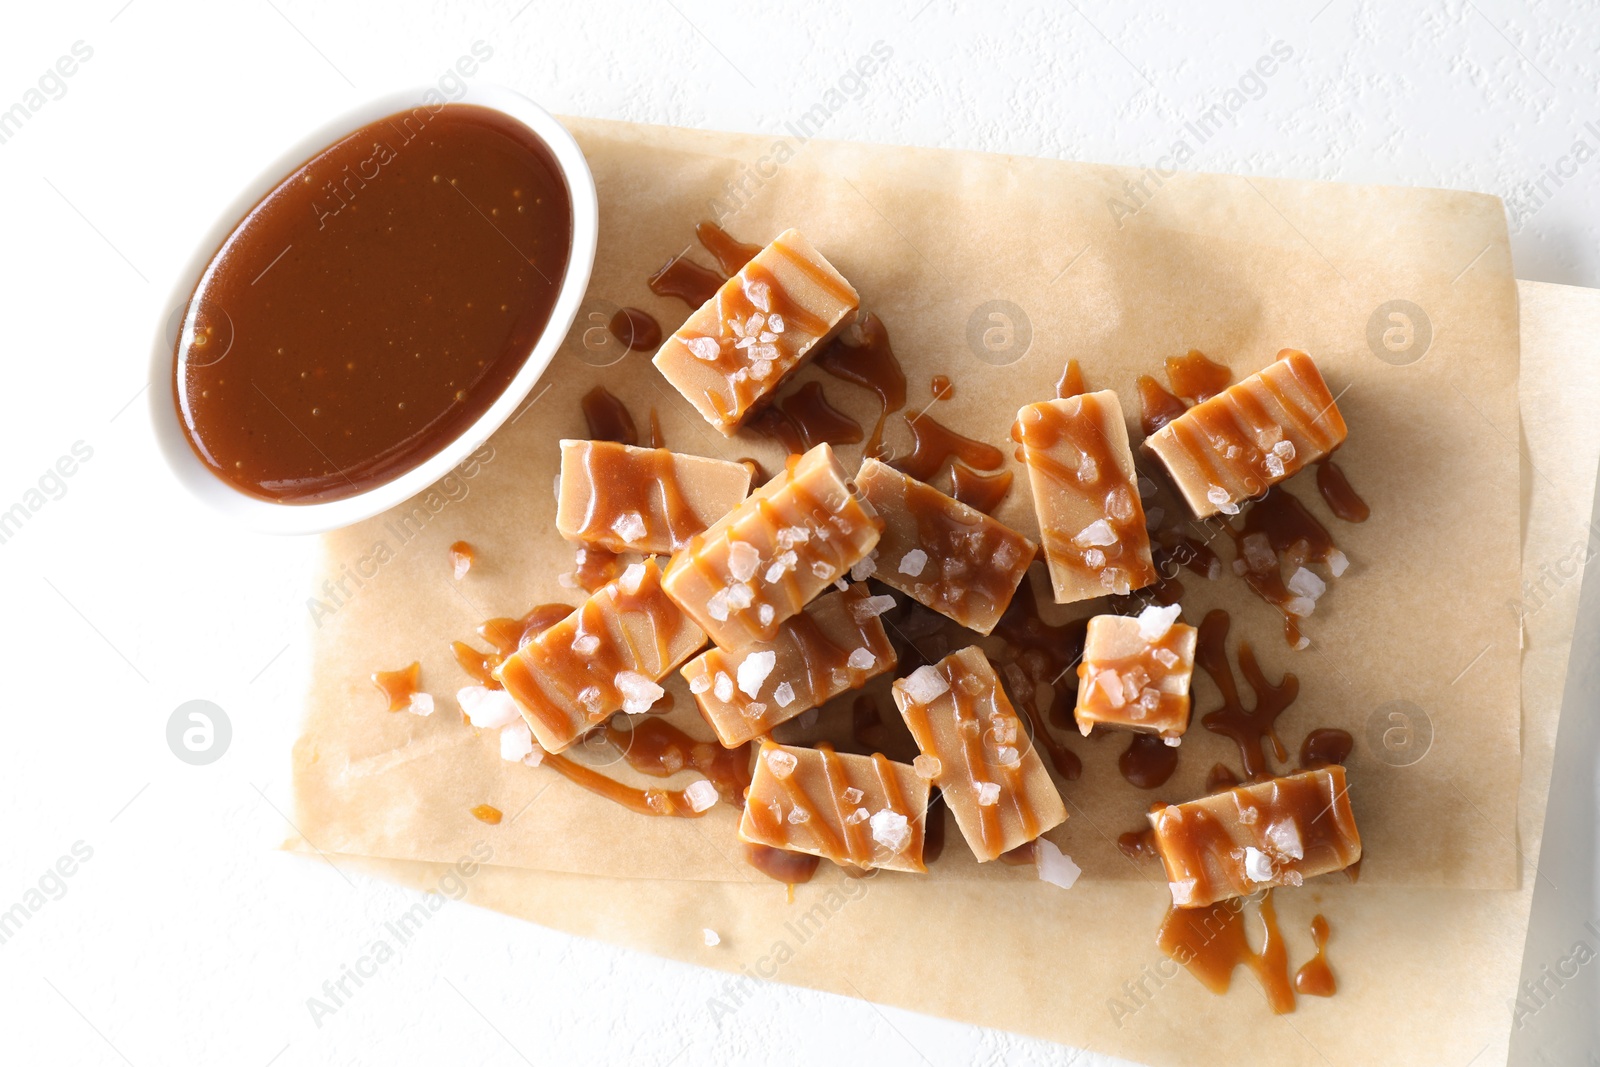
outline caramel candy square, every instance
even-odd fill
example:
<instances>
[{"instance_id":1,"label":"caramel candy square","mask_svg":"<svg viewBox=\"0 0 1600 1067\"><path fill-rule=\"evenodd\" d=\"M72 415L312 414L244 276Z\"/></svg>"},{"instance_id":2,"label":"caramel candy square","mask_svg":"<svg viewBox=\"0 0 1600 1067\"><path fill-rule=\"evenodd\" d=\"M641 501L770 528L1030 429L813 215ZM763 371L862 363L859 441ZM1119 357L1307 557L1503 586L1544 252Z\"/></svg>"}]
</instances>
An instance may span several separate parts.
<instances>
[{"instance_id":1,"label":"caramel candy square","mask_svg":"<svg viewBox=\"0 0 1600 1067\"><path fill-rule=\"evenodd\" d=\"M1169 805L1149 813L1175 907L1201 907L1277 885L1299 886L1305 878L1344 869L1361 858L1361 843L1348 797L1344 767L1333 765L1253 784L1243 785L1180 805Z\"/></svg>"},{"instance_id":2,"label":"caramel candy square","mask_svg":"<svg viewBox=\"0 0 1600 1067\"><path fill-rule=\"evenodd\" d=\"M1189 725L1190 690L1198 633L1194 627L1175 621L1180 608L1150 605L1137 617L1102 615L1089 619L1082 658L1077 671L1079 680L1075 719L1084 736L1098 725L1159 734L1169 744L1176 745Z\"/></svg>"},{"instance_id":3,"label":"caramel candy square","mask_svg":"<svg viewBox=\"0 0 1600 1067\"><path fill-rule=\"evenodd\" d=\"M634 447L608 441L562 440L556 523L562 537L619 552L669 555L738 505L749 492L750 472L742 464L671 452L664 449Z\"/></svg>"},{"instance_id":4,"label":"caramel candy square","mask_svg":"<svg viewBox=\"0 0 1600 1067\"><path fill-rule=\"evenodd\" d=\"M828 445L822 443L800 457L791 457L789 469L773 478L671 558L662 583L668 595L723 649L740 650L756 642L773 641L780 626L867 555L879 540L879 521L851 490L844 471Z\"/></svg>"},{"instance_id":5,"label":"caramel candy square","mask_svg":"<svg viewBox=\"0 0 1600 1067\"><path fill-rule=\"evenodd\" d=\"M865 584L854 584L846 590L823 595L781 625L773 641L756 643L737 653L712 647L680 669L703 714L724 746L732 748L770 732L776 725L892 669L898 661L878 614L895 606L892 596L872 596Z\"/></svg>"},{"instance_id":6,"label":"caramel candy square","mask_svg":"<svg viewBox=\"0 0 1600 1067\"><path fill-rule=\"evenodd\" d=\"M922 754L917 768L939 787L966 840L981 862L1033 840L1068 817L1061 798L982 650L972 646L949 655L935 665L925 665L892 685L893 697Z\"/></svg>"},{"instance_id":7,"label":"caramel candy square","mask_svg":"<svg viewBox=\"0 0 1600 1067\"><path fill-rule=\"evenodd\" d=\"M1064 604L1111 594L1124 595L1157 581L1134 464L1120 402L1113 391L1106 390L1028 405L1018 412L1015 434L1023 447L1055 600Z\"/></svg>"},{"instance_id":8,"label":"caramel candy square","mask_svg":"<svg viewBox=\"0 0 1600 1067\"><path fill-rule=\"evenodd\" d=\"M813 748L782 746L769 741L761 744L738 833L742 841L819 856L834 862L859 868L925 872L922 856L929 784L906 765L893 762L880 753L869 756L838 753L824 742Z\"/></svg>"},{"instance_id":9,"label":"caramel candy square","mask_svg":"<svg viewBox=\"0 0 1600 1067\"><path fill-rule=\"evenodd\" d=\"M600 588L572 613L509 656L493 673L517 704L541 747L552 753L565 749L583 733L620 710L636 714L646 712L664 694L657 682L701 648L706 636L662 591L660 573L654 558L630 566L616 579Z\"/></svg>"},{"instance_id":10,"label":"caramel candy square","mask_svg":"<svg viewBox=\"0 0 1600 1067\"><path fill-rule=\"evenodd\" d=\"M1195 406L1151 435L1143 446L1159 458L1198 519L1218 513L1236 514L1241 502L1264 493L1270 487L1334 451L1344 440L1348 430L1329 390L1311 357L1302 351L1284 350L1271 365Z\"/></svg>"},{"instance_id":11,"label":"caramel candy square","mask_svg":"<svg viewBox=\"0 0 1600 1067\"><path fill-rule=\"evenodd\" d=\"M854 321L859 303L858 293L797 230L789 229L759 252L665 342L653 360L665 378L717 429L730 437L757 406L774 392L818 347Z\"/></svg>"},{"instance_id":12,"label":"caramel candy square","mask_svg":"<svg viewBox=\"0 0 1600 1067\"><path fill-rule=\"evenodd\" d=\"M980 634L989 634L1005 610L1033 558L1037 545L998 521L871 457L863 462L855 481L859 490L885 524L870 570L864 565L855 569L856 576L869 575Z\"/></svg>"}]
</instances>

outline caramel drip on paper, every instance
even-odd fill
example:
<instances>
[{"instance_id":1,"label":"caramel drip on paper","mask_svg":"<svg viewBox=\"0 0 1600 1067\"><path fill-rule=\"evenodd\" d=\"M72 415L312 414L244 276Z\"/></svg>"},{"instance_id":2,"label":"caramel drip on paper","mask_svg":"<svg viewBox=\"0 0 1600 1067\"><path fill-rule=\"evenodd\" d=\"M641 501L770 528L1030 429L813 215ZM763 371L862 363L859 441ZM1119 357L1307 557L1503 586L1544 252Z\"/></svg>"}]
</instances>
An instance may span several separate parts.
<instances>
[{"instance_id":1,"label":"caramel drip on paper","mask_svg":"<svg viewBox=\"0 0 1600 1067\"><path fill-rule=\"evenodd\" d=\"M1351 486L1342 469L1328 457L1317 462L1316 482L1320 494L1335 516L1346 522L1363 523L1370 515L1370 508Z\"/></svg>"},{"instance_id":2,"label":"caramel drip on paper","mask_svg":"<svg viewBox=\"0 0 1600 1067\"><path fill-rule=\"evenodd\" d=\"M1297 971L1294 981L1295 988L1300 994L1327 997L1333 996L1337 989L1337 983L1326 958L1326 948L1330 935L1329 924L1323 915L1319 914L1312 919L1311 930L1316 950L1315 956Z\"/></svg>"},{"instance_id":3,"label":"caramel drip on paper","mask_svg":"<svg viewBox=\"0 0 1600 1067\"><path fill-rule=\"evenodd\" d=\"M1284 573L1292 574L1307 562L1328 563L1336 546L1327 528L1282 486L1274 486L1245 510L1242 530L1229 523L1222 524L1235 543L1237 559L1247 565L1242 577L1259 598L1283 612L1285 639L1293 647L1302 647L1299 618L1282 610L1296 595L1287 588ZM1272 567L1261 570L1249 569L1243 546L1245 539L1254 533L1266 535L1276 558Z\"/></svg>"},{"instance_id":4,"label":"caramel drip on paper","mask_svg":"<svg viewBox=\"0 0 1600 1067\"><path fill-rule=\"evenodd\" d=\"M751 747L748 743L729 749L714 741L699 741L663 719L653 716L635 722L631 729L624 729L613 719L601 728L602 735L623 757L634 770L653 777L667 778L683 770L692 770L700 773L715 786L723 802L739 808L743 805L745 792L751 781ZM662 702L671 702L669 694ZM656 713L661 702L651 711Z\"/></svg>"},{"instance_id":5,"label":"caramel drip on paper","mask_svg":"<svg viewBox=\"0 0 1600 1067\"><path fill-rule=\"evenodd\" d=\"M751 417L746 425L752 432L777 442L789 453L803 453L820 443L839 445L858 443L864 438L861 426L829 403L820 382L807 382L786 398L768 405Z\"/></svg>"},{"instance_id":6,"label":"caramel drip on paper","mask_svg":"<svg viewBox=\"0 0 1600 1067\"><path fill-rule=\"evenodd\" d=\"M737 241L717 224L708 220L697 224L695 232L699 242L716 260L723 274L730 276L738 272L761 251L762 246Z\"/></svg>"},{"instance_id":7,"label":"caramel drip on paper","mask_svg":"<svg viewBox=\"0 0 1600 1067\"><path fill-rule=\"evenodd\" d=\"M660 347L662 339L662 330L659 323L648 312L632 307L622 307L608 321L608 332L630 351L652 351Z\"/></svg>"},{"instance_id":8,"label":"caramel drip on paper","mask_svg":"<svg viewBox=\"0 0 1600 1067\"><path fill-rule=\"evenodd\" d=\"M1197 404L1223 392L1232 382L1233 375L1229 368L1211 361L1199 351L1191 349L1185 356L1168 357L1165 361L1166 374L1175 394L1190 405Z\"/></svg>"},{"instance_id":9,"label":"caramel drip on paper","mask_svg":"<svg viewBox=\"0 0 1600 1067\"><path fill-rule=\"evenodd\" d=\"M948 375L934 375L930 380L930 392L934 400L941 401L953 398L955 394L954 387Z\"/></svg>"},{"instance_id":10,"label":"caramel drip on paper","mask_svg":"<svg viewBox=\"0 0 1600 1067\"><path fill-rule=\"evenodd\" d=\"M1343 765L1353 750L1354 740L1351 734L1341 729L1319 728L1308 733L1302 742L1299 764L1301 769L1337 764Z\"/></svg>"},{"instance_id":11,"label":"caramel drip on paper","mask_svg":"<svg viewBox=\"0 0 1600 1067\"><path fill-rule=\"evenodd\" d=\"M1263 939L1261 952L1252 951L1246 935L1243 899L1226 900L1205 908L1169 910L1158 931L1157 944L1165 954L1186 967L1209 990L1220 995L1229 989L1233 970L1242 963L1254 973L1275 1015L1294 1011L1295 1000L1288 973L1287 950L1276 919L1271 889L1262 895L1258 908Z\"/></svg>"},{"instance_id":12,"label":"caramel drip on paper","mask_svg":"<svg viewBox=\"0 0 1600 1067\"><path fill-rule=\"evenodd\" d=\"M1141 409L1141 427L1145 435L1149 436L1183 414L1187 409L1183 403L1164 388L1152 376L1144 375L1138 378L1137 385Z\"/></svg>"},{"instance_id":13,"label":"caramel drip on paper","mask_svg":"<svg viewBox=\"0 0 1600 1067\"><path fill-rule=\"evenodd\" d=\"M609 441L637 447L639 441L637 430L630 414L621 401L602 386L595 386L581 399L581 406L587 425L589 438L593 440Z\"/></svg>"},{"instance_id":14,"label":"caramel drip on paper","mask_svg":"<svg viewBox=\"0 0 1600 1067\"><path fill-rule=\"evenodd\" d=\"M1119 756L1119 769L1124 779L1139 789L1153 789L1163 785L1171 776L1178 765L1179 749L1165 744L1158 735L1140 732L1133 735L1126 750Z\"/></svg>"},{"instance_id":15,"label":"caramel drip on paper","mask_svg":"<svg viewBox=\"0 0 1600 1067\"><path fill-rule=\"evenodd\" d=\"M1079 363L1076 359L1070 359L1065 366L1062 374L1055 387L1055 394L1058 399L1065 399L1083 394L1087 391Z\"/></svg>"},{"instance_id":16,"label":"caramel drip on paper","mask_svg":"<svg viewBox=\"0 0 1600 1067\"><path fill-rule=\"evenodd\" d=\"M990 514L1008 497L1013 481L1012 471L1003 471L993 474L983 474L973 470L962 463L957 462L952 465L952 497L958 501L986 514Z\"/></svg>"},{"instance_id":17,"label":"caramel drip on paper","mask_svg":"<svg viewBox=\"0 0 1600 1067\"><path fill-rule=\"evenodd\" d=\"M672 258L646 282L651 291L659 296L680 299L692 309L698 309L715 295L725 279L719 274L679 255Z\"/></svg>"},{"instance_id":18,"label":"caramel drip on paper","mask_svg":"<svg viewBox=\"0 0 1600 1067\"><path fill-rule=\"evenodd\" d=\"M1270 741L1273 754L1279 762L1287 761L1287 753L1275 730L1276 718L1293 703L1298 694L1298 679L1288 672L1276 686L1268 682L1248 642L1239 642L1238 655L1240 667L1256 699L1252 709L1244 708L1226 650L1226 643L1231 621L1226 611L1215 609L1206 615L1199 628L1195 663L1207 672L1222 695L1222 706L1204 716L1201 721L1207 729L1232 739L1238 747L1245 781L1256 781L1272 777L1265 743Z\"/></svg>"},{"instance_id":19,"label":"caramel drip on paper","mask_svg":"<svg viewBox=\"0 0 1600 1067\"><path fill-rule=\"evenodd\" d=\"M900 410L906 402L906 377L893 352L887 329L877 316L867 313L860 316L854 326L825 346L813 360L820 369L838 379L869 389L878 395L881 405L880 414L864 449L864 456L881 457L883 429L888 415ZM847 343L858 338L859 344Z\"/></svg>"},{"instance_id":20,"label":"caramel drip on paper","mask_svg":"<svg viewBox=\"0 0 1600 1067\"><path fill-rule=\"evenodd\" d=\"M913 438L913 448L909 454L897 457L892 465L909 476L923 482L931 482L947 461L957 459L978 470L989 471L997 470L1004 465L1004 454L994 446L960 435L924 413L905 420Z\"/></svg>"},{"instance_id":21,"label":"caramel drip on paper","mask_svg":"<svg viewBox=\"0 0 1600 1067\"><path fill-rule=\"evenodd\" d=\"M374 672L371 676L372 683L385 695L388 712L398 712L408 707L413 697L420 692L420 662L414 662L407 667L398 670Z\"/></svg>"}]
</instances>

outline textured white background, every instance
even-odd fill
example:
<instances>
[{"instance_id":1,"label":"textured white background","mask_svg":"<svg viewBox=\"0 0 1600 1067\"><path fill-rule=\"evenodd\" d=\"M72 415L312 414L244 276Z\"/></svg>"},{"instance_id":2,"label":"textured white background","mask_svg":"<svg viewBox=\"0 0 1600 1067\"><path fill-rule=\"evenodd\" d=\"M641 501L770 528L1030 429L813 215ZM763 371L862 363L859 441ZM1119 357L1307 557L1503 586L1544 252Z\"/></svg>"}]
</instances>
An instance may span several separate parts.
<instances>
[{"instance_id":1,"label":"textured white background","mask_svg":"<svg viewBox=\"0 0 1600 1067\"><path fill-rule=\"evenodd\" d=\"M833 1062L843 1050L889 1062L1104 1063L1058 1046L769 985L731 1022L715 1025L705 1007L721 976L565 937L452 903L319 1029L305 1005L415 899L395 888L271 851L288 829L285 757L298 719L296 652L309 543L241 535L194 511L163 479L145 438L144 367L178 264L236 190L305 130L371 94L435 80L480 38L495 50L477 78L514 86L557 112L774 133L819 98L875 40L893 47L893 59L826 127L826 136L1149 165L1279 40L1294 53L1227 130L1199 148L1190 169L1478 189L1516 201L1513 245L1519 277L1600 285L1600 105L1600 20L1591 4L1431 3L1122 4L811 3L764 15L723 0L610 3L322 4L293 0L183 5L162 0L11 5L0 36L0 109L11 106L78 40L94 54L0 151L0 361L0 511L11 506L78 441L94 454L0 551L7 717L0 780L8 838L0 852L0 911L14 904L79 840L94 854L0 951L0 1060L10 1063L631 1062ZM211 767L187 767L167 750L164 724L177 704L199 696L219 702L233 722L232 748Z\"/></svg>"}]
</instances>

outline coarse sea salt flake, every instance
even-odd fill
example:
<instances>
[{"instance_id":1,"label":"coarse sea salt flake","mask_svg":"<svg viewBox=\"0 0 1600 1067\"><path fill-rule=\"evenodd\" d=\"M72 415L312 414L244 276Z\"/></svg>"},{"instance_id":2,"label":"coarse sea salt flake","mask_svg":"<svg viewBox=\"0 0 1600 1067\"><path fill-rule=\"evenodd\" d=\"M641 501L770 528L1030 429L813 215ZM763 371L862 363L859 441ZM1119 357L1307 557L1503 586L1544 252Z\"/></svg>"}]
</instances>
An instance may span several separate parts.
<instances>
[{"instance_id":1,"label":"coarse sea salt flake","mask_svg":"<svg viewBox=\"0 0 1600 1067\"><path fill-rule=\"evenodd\" d=\"M1169 631L1182 611L1178 605L1163 606L1152 604L1145 607L1137 618L1140 637L1147 642L1160 641Z\"/></svg>"},{"instance_id":2,"label":"coarse sea salt flake","mask_svg":"<svg viewBox=\"0 0 1600 1067\"><path fill-rule=\"evenodd\" d=\"M1245 852L1244 865L1246 874L1252 882L1263 883L1269 882L1273 879L1272 864L1270 858L1263 852L1253 847L1246 847Z\"/></svg>"},{"instance_id":3,"label":"coarse sea salt flake","mask_svg":"<svg viewBox=\"0 0 1600 1067\"><path fill-rule=\"evenodd\" d=\"M1169 670L1177 666L1181 657L1170 649L1160 647L1153 650L1152 657L1160 664Z\"/></svg>"},{"instance_id":4,"label":"coarse sea salt flake","mask_svg":"<svg viewBox=\"0 0 1600 1067\"><path fill-rule=\"evenodd\" d=\"M768 769L778 780L786 779L794 773L798 762L796 757L791 753L778 749L774 749L766 754L765 758Z\"/></svg>"},{"instance_id":5,"label":"coarse sea salt flake","mask_svg":"<svg viewBox=\"0 0 1600 1067\"><path fill-rule=\"evenodd\" d=\"M1278 559L1269 538L1264 533L1252 533L1243 538L1242 547L1245 563L1249 570L1258 573L1269 571L1277 567Z\"/></svg>"},{"instance_id":6,"label":"coarse sea salt flake","mask_svg":"<svg viewBox=\"0 0 1600 1067\"><path fill-rule=\"evenodd\" d=\"M854 563L850 570L850 577L856 581L864 581L876 573L876 554L875 552Z\"/></svg>"},{"instance_id":7,"label":"coarse sea salt flake","mask_svg":"<svg viewBox=\"0 0 1600 1067\"><path fill-rule=\"evenodd\" d=\"M1282 606L1287 614L1298 617L1305 617L1311 615L1315 608L1315 601L1308 597L1302 596L1290 597Z\"/></svg>"},{"instance_id":8,"label":"coarse sea salt flake","mask_svg":"<svg viewBox=\"0 0 1600 1067\"><path fill-rule=\"evenodd\" d=\"M591 634L579 633L572 642L572 650L580 656L590 656L600 648L600 640L598 636Z\"/></svg>"},{"instance_id":9,"label":"coarse sea salt flake","mask_svg":"<svg viewBox=\"0 0 1600 1067\"><path fill-rule=\"evenodd\" d=\"M1118 539L1115 533L1105 519L1098 519L1081 530L1073 539L1075 544L1081 547L1103 547L1116 544Z\"/></svg>"},{"instance_id":10,"label":"coarse sea salt flake","mask_svg":"<svg viewBox=\"0 0 1600 1067\"><path fill-rule=\"evenodd\" d=\"M980 806L994 806L998 804L1000 787L997 783L980 781L974 783L977 802Z\"/></svg>"},{"instance_id":11,"label":"coarse sea salt flake","mask_svg":"<svg viewBox=\"0 0 1600 1067\"><path fill-rule=\"evenodd\" d=\"M746 542L734 540L728 543L728 564L731 575L740 582L748 582L755 575L760 563L760 553L754 546Z\"/></svg>"},{"instance_id":12,"label":"coarse sea salt flake","mask_svg":"<svg viewBox=\"0 0 1600 1067\"><path fill-rule=\"evenodd\" d=\"M715 676L713 688L714 697L725 703L731 701L733 694L733 681L726 672L720 671Z\"/></svg>"},{"instance_id":13,"label":"coarse sea salt flake","mask_svg":"<svg viewBox=\"0 0 1600 1067\"><path fill-rule=\"evenodd\" d=\"M693 811L697 813L706 811L716 804L719 798L716 788L709 780L701 779L688 785L684 791L684 797Z\"/></svg>"},{"instance_id":14,"label":"coarse sea salt flake","mask_svg":"<svg viewBox=\"0 0 1600 1067\"><path fill-rule=\"evenodd\" d=\"M775 608L770 604L762 603L758 608L757 612L759 625L765 627L771 625L775 617Z\"/></svg>"},{"instance_id":15,"label":"coarse sea salt flake","mask_svg":"<svg viewBox=\"0 0 1600 1067\"><path fill-rule=\"evenodd\" d=\"M875 595L853 602L850 607L852 616L858 623L881 615L895 608L896 604L895 599L889 595Z\"/></svg>"},{"instance_id":16,"label":"coarse sea salt flake","mask_svg":"<svg viewBox=\"0 0 1600 1067\"><path fill-rule=\"evenodd\" d=\"M893 852L900 852L910 840L911 830L906 815L887 809L871 814L870 825L874 841Z\"/></svg>"},{"instance_id":17,"label":"coarse sea salt flake","mask_svg":"<svg viewBox=\"0 0 1600 1067\"><path fill-rule=\"evenodd\" d=\"M720 356L720 344L716 338L702 336L686 338L684 342L686 346L695 357L708 361L716 361Z\"/></svg>"},{"instance_id":18,"label":"coarse sea salt flake","mask_svg":"<svg viewBox=\"0 0 1600 1067\"><path fill-rule=\"evenodd\" d=\"M926 664L916 670L904 680L903 685L908 696L917 704L928 705L950 690L947 678L932 665Z\"/></svg>"},{"instance_id":19,"label":"coarse sea salt flake","mask_svg":"<svg viewBox=\"0 0 1600 1067\"><path fill-rule=\"evenodd\" d=\"M856 670L868 670L877 664L876 658L870 650L862 647L858 647L852 650L847 658L847 666Z\"/></svg>"},{"instance_id":20,"label":"coarse sea salt flake","mask_svg":"<svg viewBox=\"0 0 1600 1067\"><path fill-rule=\"evenodd\" d=\"M1289 578L1286 584L1288 589L1295 594L1315 600L1319 598L1326 590L1326 584L1318 575L1304 567L1300 567Z\"/></svg>"},{"instance_id":21,"label":"coarse sea salt flake","mask_svg":"<svg viewBox=\"0 0 1600 1067\"><path fill-rule=\"evenodd\" d=\"M433 695L423 692L413 693L408 703L406 710L421 717L428 717L433 713L435 706Z\"/></svg>"},{"instance_id":22,"label":"coarse sea salt flake","mask_svg":"<svg viewBox=\"0 0 1600 1067\"><path fill-rule=\"evenodd\" d=\"M689 688L691 693L697 695L704 693L710 690L712 685L712 678L707 674L702 673L694 677L689 683Z\"/></svg>"},{"instance_id":23,"label":"coarse sea salt flake","mask_svg":"<svg viewBox=\"0 0 1600 1067\"><path fill-rule=\"evenodd\" d=\"M751 698L759 696L760 688L775 667L776 655L774 651L768 650L747 655L737 669L738 684L741 691Z\"/></svg>"},{"instance_id":24,"label":"coarse sea salt flake","mask_svg":"<svg viewBox=\"0 0 1600 1067\"><path fill-rule=\"evenodd\" d=\"M707 599L707 611L711 618L720 622L727 621L729 617L729 610L727 590L719 590Z\"/></svg>"},{"instance_id":25,"label":"coarse sea salt flake","mask_svg":"<svg viewBox=\"0 0 1600 1067\"><path fill-rule=\"evenodd\" d=\"M858 807L844 818L845 825L856 825L869 819L871 813L864 807Z\"/></svg>"},{"instance_id":26,"label":"coarse sea salt flake","mask_svg":"<svg viewBox=\"0 0 1600 1067\"><path fill-rule=\"evenodd\" d=\"M899 572L913 577L919 576L925 567L928 560L926 552L918 548L914 548L906 553L902 558L898 566Z\"/></svg>"},{"instance_id":27,"label":"coarse sea salt flake","mask_svg":"<svg viewBox=\"0 0 1600 1067\"><path fill-rule=\"evenodd\" d=\"M664 689L646 676L632 671L621 671L615 676L614 685L623 698L623 711L629 714L645 714L664 694Z\"/></svg>"},{"instance_id":28,"label":"coarse sea salt flake","mask_svg":"<svg viewBox=\"0 0 1600 1067\"><path fill-rule=\"evenodd\" d=\"M742 582L730 586L727 590L727 602L730 608L736 610L744 610L752 604L754 599L754 591L749 585Z\"/></svg>"},{"instance_id":29,"label":"coarse sea salt flake","mask_svg":"<svg viewBox=\"0 0 1600 1067\"><path fill-rule=\"evenodd\" d=\"M810 815L809 811L802 807L796 806L790 810L787 817L787 821L791 824L800 824L810 821Z\"/></svg>"},{"instance_id":30,"label":"coarse sea salt flake","mask_svg":"<svg viewBox=\"0 0 1600 1067\"><path fill-rule=\"evenodd\" d=\"M1341 551L1333 548L1328 555L1327 562L1331 575L1336 578L1341 577L1345 572L1349 565L1348 557Z\"/></svg>"},{"instance_id":31,"label":"coarse sea salt flake","mask_svg":"<svg viewBox=\"0 0 1600 1067\"><path fill-rule=\"evenodd\" d=\"M1047 839L1040 837L1035 842L1035 860L1038 876L1041 880L1065 889L1071 889L1081 874L1081 868L1055 845Z\"/></svg>"},{"instance_id":32,"label":"coarse sea salt flake","mask_svg":"<svg viewBox=\"0 0 1600 1067\"><path fill-rule=\"evenodd\" d=\"M791 683L787 682L782 682L774 689L773 700L780 708L784 708L793 703L796 698Z\"/></svg>"},{"instance_id":33,"label":"coarse sea salt flake","mask_svg":"<svg viewBox=\"0 0 1600 1067\"><path fill-rule=\"evenodd\" d=\"M1295 457L1296 453L1294 445L1289 440L1280 440L1273 447L1273 452L1281 461L1286 462L1292 461Z\"/></svg>"},{"instance_id":34,"label":"coarse sea salt flake","mask_svg":"<svg viewBox=\"0 0 1600 1067\"><path fill-rule=\"evenodd\" d=\"M702 933L704 944L708 947L714 947L720 944L721 939L717 932L709 928L703 928Z\"/></svg>"},{"instance_id":35,"label":"coarse sea salt flake","mask_svg":"<svg viewBox=\"0 0 1600 1067\"><path fill-rule=\"evenodd\" d=\"M942 769L942 763L938 758L930 755L923 754L916 757L913 761L913 772L920 778L930 781L937 779Z\"/></svg>"},{"instance_id":36,"label":"coarse sea salt flake","mask_svg":"<svg viewBox=\"0 0 1600 1067\"><path fill-rule=\"evenodd\" d=\"M632 543L642 540L648 534L648 527L639 512L628 510L618 515L611 525L611 529L625 542Z\"/></svg>"},{"instance_id":37,"label":"coarse sea salt flake","mask_svg":"<svg viewBox=\"0 0 1600 1067\"><path fill-rule=\"evenodd\" d=\"M834 571L832 566L824 560L814 560L811 566L811 571L814 577L820 580L827 581L831 581L834 576Z\"/></svg>"},{"instance_id":38,"label":"coarse sea salt flake","mask_svg":"<svg viewBox=\"0 0 1600 1067\"><path fill-rule=\"evenodd\" d=\"M1272 849L1281 856L1296 860L1304 858L1303 842L1297 825L1291 818L1270 824L1267 828L1265 836Z\"/></svg>"},{"instance_id":39,"label":"coarse sea salt flake","mask_svg":"<svg viewBox=\"0 0 1600 1067\"><path fill-rule=\"evenodd\" d=\"M501 729L499 737L500 754L502 759L511 762L520 762L533 752L534 744L531 729L520 717L518 721L508 724Z\"/></svg>"},{"instance_id":40,"label":"coarse sea salt flake","mask_svg":"<svg viewBox=\"0 0 1600 1067\"><path fill-rule=\"evenodd\" d=\"M473 726L482 729L498 728L521 718L512 696L504 690L475 686L461 689L457 694L458 703Z\"/></svg>"}]
</instances>

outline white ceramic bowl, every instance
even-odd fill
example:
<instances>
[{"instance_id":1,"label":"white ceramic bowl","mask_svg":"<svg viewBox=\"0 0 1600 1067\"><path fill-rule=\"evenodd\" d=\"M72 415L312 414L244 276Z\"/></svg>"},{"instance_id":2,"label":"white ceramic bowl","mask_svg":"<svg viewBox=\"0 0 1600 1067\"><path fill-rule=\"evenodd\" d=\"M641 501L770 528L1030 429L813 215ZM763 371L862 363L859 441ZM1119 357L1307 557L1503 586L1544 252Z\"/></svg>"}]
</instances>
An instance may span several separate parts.
<instances>
[{"instance_id":1,"label":"white ceramic bowl","mask_svg":"<svg viewBox=\"0 0 1600 1067\"><path fill-rule=\"evenodd\" d=\"M176 479L198 501L222 515L265 533L308 534L339 528L376 515L416 495L459 464L515 412L549 364L575 318L587 286L595 257L598 227L597 196L591 172L574 138L547 112L520 94L499 86L477 84L452 101L493 108L528 126L549 147L565 179L572 207L572 242L568 262L549 322L508 387L485 413L438 453L411 470L351 497L322 503L282 504L254 497L237 490L212 473L195 454L184 433L173 398L174 346L168 323L158 323L151 366L151 415L159 451ZM222 243L251 208L287 176L321 150L367 124L421 104L424 94L437 88L430 86L378 97L331 120L286 149L234 199L200 240L164 307L171 309L186 305L201 274Z\"/></svg>"}]
</instances>

